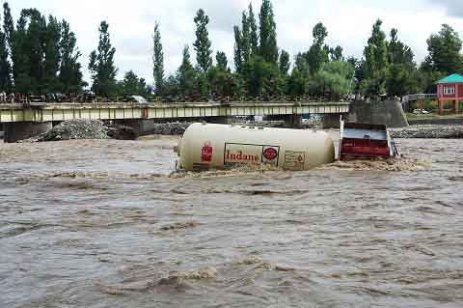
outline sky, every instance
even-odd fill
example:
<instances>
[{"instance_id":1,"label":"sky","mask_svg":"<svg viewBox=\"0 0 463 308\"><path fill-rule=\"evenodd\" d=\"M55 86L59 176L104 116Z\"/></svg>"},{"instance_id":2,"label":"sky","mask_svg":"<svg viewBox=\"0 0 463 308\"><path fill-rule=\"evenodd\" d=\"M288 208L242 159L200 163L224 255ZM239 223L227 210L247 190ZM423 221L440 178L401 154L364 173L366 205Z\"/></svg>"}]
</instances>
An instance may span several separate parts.
<instances>
[{"instance_id":1,"label":"sky","mask_svg":"<svg viewBox=\"0 0 463 308\"><path fill-rule=\"evenodd\" d=\"M174 73L180 65L184 46L189 43L193 61L195 57L192 45L195 39L193 19L197 10L202 7L211 20L208 28L213 50L226 52L230 64L233 62L233 49L234 45L233 26L241 24L241 14L251 2L257 15L262 0L66 0L10 0L9 3L16 21L22 8L36 8L44 14L51 14L60 19L66 19L70 24L77 37L78 46L82 56L80 60L84 68L85 79L89 81L88 54L98 47L98 26L102 20L108 21L111 41L116 50L115 61L120 79L129 70L146 79L148 83L153 83L152 71L153 27L159 21L164 51L166 74ZM417 63L421 62L427 54L426 40L431 34L439 31L443 23L449 24L463 37L463 0L272 0L277 27L277 37L279 48L287 50L293 57L300 51L305 51L310 47L312 40L312 27L320 21L327 27L329 34L327 40L330 46L342 45L346 56L361 56L370 34L373 23L379 18L383 21L383 30L388 34L391 28L397 28L399 32L399 39L411 47L415 53Z\"/></svg>"}]
</instances>

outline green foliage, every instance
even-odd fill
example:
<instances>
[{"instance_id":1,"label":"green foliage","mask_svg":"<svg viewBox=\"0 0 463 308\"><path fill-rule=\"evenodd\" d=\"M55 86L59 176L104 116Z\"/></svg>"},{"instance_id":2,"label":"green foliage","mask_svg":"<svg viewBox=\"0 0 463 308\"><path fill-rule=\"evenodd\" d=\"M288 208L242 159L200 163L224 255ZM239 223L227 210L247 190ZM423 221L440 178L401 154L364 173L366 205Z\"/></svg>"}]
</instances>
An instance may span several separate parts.
<instances>
[{"instance_id":1,"label":"green foliage","mask_svg":"<svg viewBox=\"0 0 463 308\"><path fill-rule=\"evenodd\" d=\"M260 20L260 50L259 55L266 61L272 64L276 65L278 60L278 51L276 35L276 24L274 20L273 8L270 0L263 0L261 7L259 16Z\"/></svg>"},{"instance_id":2,"label":"green foliage","mask_svg":"<svg viewBox=\"0 0 463 308\"><path fill-rule=\"evenodd\" d=\"M279 61L279 66L280 74L283 76L287 76L290 68L290 57L289 53L284 50L282 50L280 54Z\"/></svg>"},{"instance_id":3,"label":"green foliage","mask_svg":"<svg viewBox=\"0 0 463 308\"><path fill-rule=\"evenodd\" d=\"M210 85L211 93L213 99L217 101L221 101L227 99L232 98L235 96L237 88L237 83L234 75L227 70L220 66L216 66L211 68L208 72L208 81Z\"/></svg>"},{"instance_id":4,"label":"green foliage","mask_svg":"<svg viewBox=\"0 0 463 308\"><path fill-rule=\"evenodd\" d=\"M390 40L388 44L388 61L389 65L386 80L386 89L389 96L395 96L400 97L409 93L413 93L420 90L417 86L418 83L416 79L416 66L414 62L414 55L411 48L399 41L397 35L397 29L392 29L390 33Z\"/></svg>"},{"instance_id":5,"label":"green foliage","mask_svg":"<svg viewBox=\"0 0 463 308\"><path fill-rule=\"evenodd\" d=\"M246 65L248 64L251 58L252 51L251 46L251 30L248 17L247 18L246 12L242 12L242 21L241 40L242 60L245 66Z\"/></svg>"},{"instance_id":6,"label":"green foliage","mask_svg":"<svg viewBox=\"0 0 463 308\"><path fill-rule=\"evenodd\" d=\"M343 54L343 48L339 45L334 48L335 49L330 48L330 57L332 61L342 61L344 59Z\"/></svg>"},{"instance_id":7,"label":"green foliage","mask_svg":"<svg viewBox=\"0 0 463 308\"><path fill-rule=\"evenodd\" d=\"M414 68L415 66L414 59L414 55L411 48L399 41L397 36L398 30L393 28L390 33L390 40L388 44L388 60L390 64L401 64L406 66L409 68Z\"/></svg>"},{"instance_id":8,"label":"green foliage","mask_svg":"<svg viewBox=\"0 0 463 308\"><path fill-rule=\"evenodd\" d=\"M364 50L365 64L366 94L369 96L376 96L384 94L386 90L386 78L388 70L388 51L385 33L381 29L382 21L378 19L373 26L371 37L369 38L368 43Z\"/></svg>"},{"instance_id":9,"label":"green foliage","mask_svg":"<svg viewBox=\"0 0 463 308\"><path fill-rule=\"evenodd\" d=\"M13 83L12 58L12 42L11 40L14 29L14 25L9 6L8 2L3 3L3 15L4 19L3 26L3 31L0 31L0 90L10 92L13 90Z\"/></svg>"},{"instance_id":10,"label":"green foliage","mask_svg":"<svg viewBox=\"0 0 463 308\"><path fill-rule=\"evenodd\" d=\"M181 101L180 92L181 91L178 76L170 76L165 80L164 84L162 96L164 100L171 101Z\"/></svg>"},{"instance_id":11,"label":"green foliage","mask_svg":"<svg viewBox=\"0 0 463 308\"><path fill-rule=\"evenodd\" d=\"M59 83L61 87L61 91L64 93L76 93L80 92L83 84L82 79L81 65L78 61L81 55L76 46L76 39L75 34L71 31L68 23L64 19L61 23L61 39L59 44L60 48L60 59L61 61L59 71Z\"/></svg>"},{"instance_id":12,"label":"green foliage","mask_svg":"<svg viewBox=\"0 0 463 308\"><path fill-rule=\"evenodd\" d=\"M8 2L3 3L4 20L3 27L3 32L4 32L8 47L11 49L11 41L12 35L14 31L14 24L10 8Z\"/></svg>"},{"instance_id":13,"label":"green foliage","mask_svg":"<svg viewBox=\"0 0 463 308\"><path fill-rule=\"evenodd\" d=\"M212 60L211 56L212 52L211 47L211 43L208 37L208 33L207 26L209 22L209 18L202 9L199 9L194 20L196 27L196 40L193 45L195 49L196 53L196 59L199 66L204 73L210 68L212 64Z\"/></svg>"},{"instance_id":14,"label":"green foliage","mask_svg":"<svg viewBox=\"0 0 463 308\"><path fill-rule=\"evenodd\" d=\"M242 39L242 35L240 30L238 26L234 26L234 36L235 40L234 51L234 58L235 68L237 72L241 73L243 69L243 54Z\"/></svg>"},{"instance_id":15,"label":"green foliage","mask_svg":"<svg viewBox=\"0 0 463 308\"><path fill-rule=\"evenodd\" d=\"M198 10L194 18L196 29L194 47L196 53L197 67L192 64L188 46L184 49L182 64L174 75L164 78L164 57L159 24L155 23L153 39L153 73L157 97L167 100L250 99L274 99L284 95L292 99L300 99L304 97L316 97L322 99L340 99L350 91L372 97L381 95L398 96L425 90L438 79L448 74L463 71L462 42L457 32L448 25L443 25L439 33L431 35L427 41L429 54L418 70L410 47L398 39L398 29L391 29L389 40L382 28L382 20L375 21L361 59L345 58L342 46L331 47L326 44L328 29L321 23L317 23L312 30L313 42L309 49L298 53L290 73L291 62L290 56L285 50L278 50L275 19L271 0L263 0L257 21L251 3L242 14L241 24L233 28L235 38L234 55L235 73L231 72L226 54L220 51L216 53L216 65L213 66L211 44L208 31L209 18L202 9ZM36 94L44 94L57 91L68 93L78 93L83 86L79 52L75 35L65 20L59 21L53 16L44 16L35 9L22 10L15 29L8 2L3 4L3 25L0 31L0 90ZM90 69L93 82L92 89L100 96L113 97L117 95L148 94L148 88L145 81L130 70L118 84L115 79L117 71L114 65L115 48L111 46L107 22L102 22L99 29L100 33L98 48L90 54Z\"/></svg>"},{"instance_id":16,"label":"green foliage","mask_svg":"<svg viewBox=\"0 0 463 308\"><path fill-rule=\"evenodd\" d=\"M283 80L281 79L279 70L277 66L273 64L268 62L263 58L263 57L257 56L251 60L249 68L249 72L247 78L247 92L249 97L254 98L259 98L263 100L269 100L278 97L282 95L283 85Z\"/></svg>"},{"instance_id":17,"label":"green foliage","mask_svg":"<svg viewBox=\"0 0 463 308\"><path fill-rule=\"evenodd\" d=\"M44 53L44 33L46 33L46 20L36 9L22 10L17 25L17 30L12 33L12 56L14 64L14 78L16 90L23 93L42 93L41 84L41 77L43 73Z\"/></svg>"},{"instance_id":18,"label":"green foliage","mask_svg":"<svg viewBox=\"0 0 463 308\"><path fill-rule=\"evenodd\" d=\"M10 92L12 88L11 71L11 66L9 60L9 55L7 47L6 37L5 33L4 33L0 31L0 91Z\"/></svg>"},{"instance_id":19,"label":"green foliage","mask_svg":"<svg viewBox=\"0 0 463 308\"><path fill-rule=\"evenodd\" d=\"M124 78L118 85L118 94L123 97L134 95L139 95L145 97L147 96L149 92L147 88L146 82L143 78L139 78L133 71L130 71L125 74Z\"/></svg>"},{"instance_id":20,"label":"green foliage","mask_svg":"<svg viewBox=\"0 0 463 308\"><path fill-rule=\"evenodd\" d=\"M228 71L228 62L226 54L224 52L218 51L216 54L217 68L223 71Z\"/></svg>"},{"instance_id":21,"label":"green foliage","mask_svg":"<svg viewBox=\"0 0 463 308\"><path fill-rule=\"evenodd\" d=\"M327 98L331 100L338 100L348 95L351 78L354 72L354 68L349 62L341 61L334 61L328 63L317 73L313 76L313 78L309 84L309 91L314 97Z\"/></svg>"},{"instance_id":22,"label":"green foliage","mask_svg":"<svg viewBox=\"0 0 463 308\"><path fill-rule=\"evenodd\" d=\"M100 34L99 39L98 49L90 54L89 70L91 71L92 75L93 84L92 88L96 95L109 98L114 96L116 93L116 81L115 79L117 71L114 65L114 57L116 50L111 44L110 39L110 35L108 31L109 25L103 20L100 24L99 30Z\"/></svg>"},{"instance_id":23,"label":"green foliage","mask_svg":"<svg viewBox=\"0 0 463 308\"><path fill-rule=\"evenodd\" d=\"M453 28L446 24L443 24L439 34L432 34L427 41L429 55L426 57L424 67L428 71L437 71L446 75L463 71L463 57L460 53L462 46L462 42L457 32Z\"/></svg>"},{"instance_id":24,"label":"green foliage","mask_svg":"<svg viewBox=\"0 0 463 308\"><path fill-rule=\"evenodd\" d=\"M305 96L306 94L306 87L308 80L306 76L299 70L298 69L294 69L288 79L286 84L285 93L291 98L289 99L295 100L299 99Z\"/></svg>"},{"instance_id":25,"label":"green foliage","mask_svg":"<svg viewBox=\"0 0 463 308\"><path fill-rule=\"evenodd\" d=\"M314 40L314 44L321 46L323 46L325 40L328 35L328 33L326 27L320 22L315 25L312 32Z\"/></svg>"},{"instance_id":26,"label":"green foliage","mask_svg":"<svg viewBox=\"0 0 463 308\"><path fill-rule=\"evenodd\" d=\"M45 57L43 64L42 91L46 93L59 91L61 87L60 87L57 74L58 74L60 67L61 58L60 49L61 29L61 25L55 17L49 16L48 22L48 26L46 26L46 31L44 34L43 43L43 49Z\"/></svg>"},{"instance_id":27,"label":"green foliage","mask_svg":"<svg viewBox=\"0 0 463 308\"><path fill-rule=\"evenodd\" d=\"M192 66L190 58L189 47L186 45L183 51L183 56L182 63L177 73L178 83L182 100L187 100L196 101L206 99L203 97L204 85L204 81L205 77L200 76L204 74L203 72L199 72Z\"/></svg>"},{"instance_id":28,"label":"green foliage","mask_svg":"<svg viewBox=\"0 0 463 308\"><path fill-rule=\"evenodd\" d=\"M153 45L154 43L153 54L153 65L154 63L153 74L155 83L156 93L158 95L162 95L163 86L164 78L164 60L163 47L161 41L161 36L159 28L159 23L156 23L154 28Z\"/></svg>"},{"instance_id":29,"label":"green foliage","mask_svg":"<svg viewBox=\"0 0 463 308\"><path fill-rule=\"evenodd\" d=\"M305 55L308 66L311 74L313 75L320 71L325 63L329 62L329 47L325 44L325 40L328 34L326 27L321 23L319 23L314 26L313 31L313 39L314 37L313 43L309 50Z\"/></svg>"},{"instance_id":30,"label":"green foliage","mask_svg":"<svg viewBox=\"0 0 463 308\"><path fill-rule=\"evenodd\" d=\"M251 55L253 56L257 55L259 51L258 38L257 28L257 24L255 16L252 5L250 2L248 9L248 22L250 29L250 37L251 51Z\"/></svg>"},{"instance_id":31,"label":"green foliage","mask_svg":"<svg viewBox=\"0 0 463 308\"><path fill-rule=\"evenodd\" d=\"M76 38L69 25L65 20L59 21L51 15L47 18L35 9L28 9L22 10L15 29L8 4L4 3L4 17L3 32L0 30L0 86L2 90L33 94L38 95L54 92L75 93L82 89L82 78L81 67L78 61L80 54L76 48Z\"/></svg>"}]
</instances>

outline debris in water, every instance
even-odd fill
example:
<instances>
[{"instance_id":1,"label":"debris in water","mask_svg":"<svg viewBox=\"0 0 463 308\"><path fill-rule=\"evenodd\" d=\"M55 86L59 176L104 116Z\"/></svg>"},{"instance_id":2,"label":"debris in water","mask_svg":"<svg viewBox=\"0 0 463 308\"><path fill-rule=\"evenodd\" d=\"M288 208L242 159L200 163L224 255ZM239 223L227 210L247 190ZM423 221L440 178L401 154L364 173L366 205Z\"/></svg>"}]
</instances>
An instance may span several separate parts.
<instances>
[{"instance_id":1,"label":"debris in water","mask_svg":"<svg viewBox=\"0 0 463 308\"><path fill-rule=\"evenodd\" d=\"M335 169L358 170L363 170L390 171L394 172L403 171L414 171L428 168L431 166L431 162L427 161L409 158L401 157L403 158L394 158L383 160L384 159L372 160L363 160L341 161L337 161L331 164L325 165L318 169Z\"/></svg>"},{"instance_id":2,"label":"debris in water","mask_svg":"<svg viewBox=\"0 0 463 308\"><path fill-rule=\"evenodd\" d=\"M164 231L174 230L178 230L196 227L197 225L198 227L199 223L194 221L189 221L185 222L179 222L163 226L160 229Z\"/></svg>"},{"instance_id":3,"label":"debris in water","mask_svg":"<svg viewBox=\"0 0 463 308\"><path fill-rule=\"evenodd\" d=\"M190 271L181 273L174 273L168 276L167 278L173 278L173 277L182 279L191 280L214 279L217 275L217 269L213 267L207 267L194 271Z\"/></svg>"},{"instance_id":4,"label":"debris in water","mask_svg":"<svg viewBox=\"0 0 463 308\"><path fill-rule=\"evenodd\" d=\"M263 260L261 257L255 255L251 255L243 260L237 262L238 265L257 265L257 268L262 268L269 271L294 271L294 268L283 266Z\"/></svg>"}]
</instances>

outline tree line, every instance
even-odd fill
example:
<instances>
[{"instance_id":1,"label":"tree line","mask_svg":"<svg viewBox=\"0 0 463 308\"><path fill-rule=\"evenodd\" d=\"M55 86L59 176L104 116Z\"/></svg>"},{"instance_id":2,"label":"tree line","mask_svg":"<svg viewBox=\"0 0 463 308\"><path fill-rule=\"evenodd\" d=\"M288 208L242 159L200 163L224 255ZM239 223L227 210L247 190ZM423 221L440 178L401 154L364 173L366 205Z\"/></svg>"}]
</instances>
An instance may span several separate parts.
<instances>
[{"instance_id":1,"label":"tree line","mask_svg":"<svg viewBox=\"0 0 463 308\"><path fill-rule=\"evenodd\" d=\"M422 63L416 64L414 52L400 39L398 30L393 28L386 34L381 20L377 20L372 27L371 34L361 58L345 57L342 46L331 46L327 45L328 29L321 23L317 23L312 30L313 41L306 50L292 56L277 45L277 29L271 0L264 0L259 10L256 14L251 4L243 11L240 24L233 27L234 39L233 70L224 51L213 52L208 30L210 20L204 9L199 9L193 19L195 27L195 39L193 46L185 45L181 65L172 75L166 77L160 23L154 24L153 41L153 87L132 71L127 72L121 81L116 80L118 70L113 62L117 52L111 43L108 22L102 21L99 27L99 40L97 48L90 54L88 68L91 74L91 86L83 81L81 61L82 55L77 46L77 39L68 22L52 16L45 16L35 9L23 9L18 20L14 23L8 3L3 4L3 24L0 30L0 91L39 95L58 93L76 96L89 86L97 96L113 99L130 95L140 95L153 99L165 101L250 100L304 99L335 100L346 98L348 94L374 98L381 96L402 96L407 94L433 90L428 88L439 78L449 74L463 71L462 42L457 32L445 23L439 32L431 35L427 41L428 55ZM195 61L191 60L194 52Z\"/></svg>"}]
</instances>

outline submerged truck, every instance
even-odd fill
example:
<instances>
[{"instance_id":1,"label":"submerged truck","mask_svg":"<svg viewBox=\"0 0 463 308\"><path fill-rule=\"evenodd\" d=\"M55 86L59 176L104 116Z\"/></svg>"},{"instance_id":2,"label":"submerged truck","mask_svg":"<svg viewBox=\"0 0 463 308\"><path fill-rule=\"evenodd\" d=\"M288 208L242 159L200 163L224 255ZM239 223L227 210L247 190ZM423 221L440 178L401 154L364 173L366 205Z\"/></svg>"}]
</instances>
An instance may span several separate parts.
<instances>
[{"instance_id":1,"label":"submerged truck","mask_svg":"<svg viewBox=\"0 0 463 308\"><path fill-rule=\"evenodd\" d=\"M386 159L397 156L398 154L397 148L388 131L385 125L368 124L358 123L346 123L341 120L339 147L339 160L346 160L371 159L381 158Z\"/></svg>"}]
</instances>

